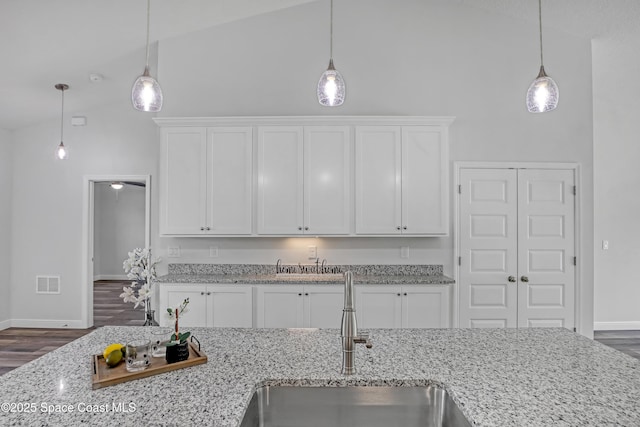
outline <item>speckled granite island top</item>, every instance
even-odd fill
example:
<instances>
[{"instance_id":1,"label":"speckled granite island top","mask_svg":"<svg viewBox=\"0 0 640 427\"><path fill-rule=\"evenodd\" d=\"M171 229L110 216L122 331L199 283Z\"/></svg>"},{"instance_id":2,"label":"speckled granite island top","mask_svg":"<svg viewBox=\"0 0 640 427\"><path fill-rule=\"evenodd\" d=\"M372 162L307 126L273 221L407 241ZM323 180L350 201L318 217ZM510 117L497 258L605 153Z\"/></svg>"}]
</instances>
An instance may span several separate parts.
<instances>
[{"instance_id":1,"label":"speckled granite island top","mask_svg":"<svg viewBox=\"0 0 640 427\"><path fill-rule=\"evenodd\" d=\"M334 265L330 266L314 265L307 265L299 267L295 265L277 266L273 265L231 264L169 264L168 274L158 278L159 283L177 283L192 284L196 283L231 284L340 284L345 282L340 272L350 270L354 272L354 283L358 284L419 285L439 285L456 283L453 279L443 274L442 265ZM278 269L283 270L298 270L301 268L310 270L304 274L277 273ZM313 274L316 268L319 273Z\"/></svg>"},{"instance_id":2,"label":"speckled granite island top","mask_svg":"<svg viewBox=\"0 0 640 427\"><path fill-rule=\"evenodd\" d=\"M459 329L423 330L371 330L374 346L369 350L358 345L356 360L358 374L347 377L340 374L341 350L337 330L290 329L226 329L192 328L192 333L199 337L210 360L205 364L96 390L91 389L91 354L100 353L106 344L148 334L153 328L135 327L103 327L38 359L0 377L0 425L111 426L117 425L238 426L254 390L261 385L337 386L416 385L439 384L448 391L475 426L640 426L640 361L564 329L482 330ZM26 407L35 412L10 412L5 409ZM61 412L63 407L74 412Z\"/></svg>"}]
</instances>

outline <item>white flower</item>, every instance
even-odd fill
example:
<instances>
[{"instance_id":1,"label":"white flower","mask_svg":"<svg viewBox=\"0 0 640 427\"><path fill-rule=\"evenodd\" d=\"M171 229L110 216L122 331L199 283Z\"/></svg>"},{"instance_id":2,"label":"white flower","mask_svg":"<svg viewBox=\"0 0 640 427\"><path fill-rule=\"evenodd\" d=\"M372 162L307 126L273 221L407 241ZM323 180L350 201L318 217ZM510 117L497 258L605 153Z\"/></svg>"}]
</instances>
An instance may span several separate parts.
<instances>
[{"instance_id":1,"label":"white flower","mask_svg":"<svg viewBox=\"0 0 640 427\"><path fill-rule=\"evenodd\" d=\"M133 290L132 287L123 287L123 291L124 291L120 296L124 301L125 303L130 302L138 304L138 300L135 295Z\"/></svg>"}]
</instances>

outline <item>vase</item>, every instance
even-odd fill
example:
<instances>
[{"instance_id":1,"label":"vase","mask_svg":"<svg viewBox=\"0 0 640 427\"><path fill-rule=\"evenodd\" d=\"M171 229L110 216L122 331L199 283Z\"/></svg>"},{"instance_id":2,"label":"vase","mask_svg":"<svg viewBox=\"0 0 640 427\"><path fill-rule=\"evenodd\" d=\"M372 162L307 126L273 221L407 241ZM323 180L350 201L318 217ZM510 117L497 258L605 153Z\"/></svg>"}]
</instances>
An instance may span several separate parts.
<instances>
[{"instance_id":1,"label":"vase","mask_svg":"<svg viewBox=\"0 0 640 427\"><path fill-rule=\"evenodd\" d=\"M186 360L189 358L189 345L186 341L182 343L171 345L166 346L166 353L165 358L168 364Z\"/></svg>"},{"instance_id":2,"label":"vase","mask_svg":"<svg viewBox=\"0 0 640 427\"><path fill-rule=\"evenodd\" d=\"M159 323L155 321L154 316L155 310L150 310L145 308L145 322L142 326L159 326Z\"/></svg>"}]
</instances>

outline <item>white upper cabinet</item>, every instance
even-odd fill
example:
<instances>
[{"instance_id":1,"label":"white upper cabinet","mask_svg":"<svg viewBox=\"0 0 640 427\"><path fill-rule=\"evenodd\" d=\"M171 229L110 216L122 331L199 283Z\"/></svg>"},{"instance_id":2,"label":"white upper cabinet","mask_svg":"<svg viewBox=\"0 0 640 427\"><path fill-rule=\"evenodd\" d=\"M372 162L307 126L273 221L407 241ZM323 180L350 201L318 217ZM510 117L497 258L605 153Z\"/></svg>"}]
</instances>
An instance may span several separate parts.
<instances>
[{"instance_id":1,"label":"white upper cabinet","mask_svg":"<svg viewBox=\"0 0 640 427\"><path fill-rule=\"evenodd\" d=\"M162 132L160 178L160 234L165 235L239 235L252 234L252 127L218 127L214 128L194 127L163 127Z\"/></svg>"},{"instance_id":2,"label":"white upper cabinet","mask_svg":"<svg viewBox=\"0 0 640 427\"><path fill-rule=\"evenodd\" d=\"M437 126L356 126L355 166L356 176L356 234L365 235L446 235L448 231L448 146L446 136L442 128Z\"/></svg>"},{"instance_id":3,"label":"white upper cabinet","mask_svg":"<svg viewBox=\"0 0 640 427\"><path fill-rule=\"evenodd\" d=\"M284 235L299 234L326 235L348 234L350 221L350 143L348 127L330 126L287 127L265 126L258 129L258 234Z\"/></svg>"}]
</instances>

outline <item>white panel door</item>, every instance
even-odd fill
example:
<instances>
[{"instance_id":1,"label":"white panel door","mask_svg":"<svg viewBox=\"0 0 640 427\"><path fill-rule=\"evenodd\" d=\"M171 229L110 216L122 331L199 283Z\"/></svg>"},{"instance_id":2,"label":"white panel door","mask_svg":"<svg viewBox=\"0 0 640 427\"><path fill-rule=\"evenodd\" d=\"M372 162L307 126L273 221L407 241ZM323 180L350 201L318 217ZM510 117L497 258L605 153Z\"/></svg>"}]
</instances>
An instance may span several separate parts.
<instances>
[{"instance_id":1,"label":"white panel door","mask_svg":"<svg viewBox=\"0 0 640 427\"><path fill-rule=\"evenodd\" d=\"M340 328L341 324L344 298L344 291L343 286L334 286L329 285L325 286L308 286L304 288L304 299L305 303L304 312L304 327L319 328Z\"/></svg>"},{"instance_id":2,"label":"white panel door","mask_svg":"<svg viewBox=\"0 0 640 427\"><path fill-rule=\"evenodd\" d=\"M402 288L399 286L390 286L376 285L374 286L357 286L355 290L357 319L359 328L402 328Z\"/></svg>"},{"instance_id":3,"label":"white panel door","mask_svg":"<svg viewBox=\"0 0 640 427\"><path fill-rule=\"evenodd\" d=\"M253 174L252 155L253 140L251 127L217 127L207 129L209 166L208 173L208 209L207 234L251 234L252 228L252 178Z\"/></svg>"},{"instance_id":4,"label":"white panel door","mask_svg":"<svg viewBox=\"0 0 640 427\"><path fill-rule=\"evenodd\" d=\"M253 288L250 286L236 286L211 286L207 288L207 294L209 299L208 316L208 321L207 326L212 327L236 327L251 328L253 325Z\"/></svg>"},{"instance_id":5,"label":"white panel door","mask_svg":"<svg viewBox=\"0 0 640 427\"><path fill-rule=\"evenodd\" d=\"M260 328L296 328L303 327L303 313L304 307L303 292L304 290L302 286L285 286L270 285L266 286L258 286L256 292L257 301L256 302L257 313L256 326Z\"/></svg>"},{"instance_id":6,"label":"white panel door","mask_svg":"<svg viewBox=\"0 0 640 427\"><path fill-rule=\"evenodd\" d=\"M401 134L400 127L390 126L368 126L366 127L356 127L355 165L356 197L356 234L401 234L401 228Z\"/></svg>"},{"instance_id":7,"label":"white panel door","mask_svg":"<svg viewBox=\"0 0 640 427\"><path fill-rule=\"evenodd\" d=\"M303 230L303 132L302 127L287 127L265 126L258 129L258 197L257 230L258 234L302 234Z\"/></svg>"},{"instance_id":8,"label":"white panel door","mask_svg":"<svg viewBox=\"0 0 640 427\"><path fill-rule=\"evenodd\" d=\"M174 326L173 321L168 319L167 308L178 308L186 298L190 298L188 308L184 316L179 315L179 325L181 329L188 327L204 327L208 326L207 321L207 298L205 285L186 285L163 285L161 289L159 312L157 318L161 326Z\"/></svg>"},{"instance_id":9,"label":"white panel door","mask_svg":"<svg viewBox=\"0 0 640 427\"><path fill-rule=\"evenodd\" d=\"M440 130L427 127L412 126L402 128L402 234L448 234L448 192L447 177L448 147L444 144Z\"/></svg>"},{"instance_id":10,"label":"white panel door","mask_svg":"<svg viewBox=\"0 0 640 427\"><path fill-rule=\"evenodd\" d=\"M517 305L518 291L516 279L517 273L517 171L513 169L461 169L460 174L460 250L461 264L459 270L459 327L517 327Z\"/></svg>"},{"instance_id":11,"label":"white panel door","mask_svg":"<svg viewBox=\"0 0 640 427\"><path fill-rule=\"evenodd\" d=\"M351 194L350 164L351 160L351 146L348 127L315 126L304 128L304 234L348 234L350 230Z\"/></svg>"},{"instance_id":12,"label":"white panel door","mask_svg":"<svg viewBox=\"0 0 640 427\"><path fill-rule=\"evenodd\" d=\"M574 297L575 269L573 264L574 250L574 176L572 170L520 170L518 175L519 197L519 232L518 247L519 259L518 272L519 286L518 323L519 327L562 327L570 329L574 328Z\"/></svg>"},{"instance_id":13,"label":"white panel door","mask_svg":"<svg viewBox=\"0 0 640 427\"><path fill-rule=\"evenodd\" d=\"M202 234L206 223L206 179L207 159L206 152L207 148L205 128L182 127L172 128L162 128L161 142L160 187L160 234Z\"/></svg>"}]
</instances>

